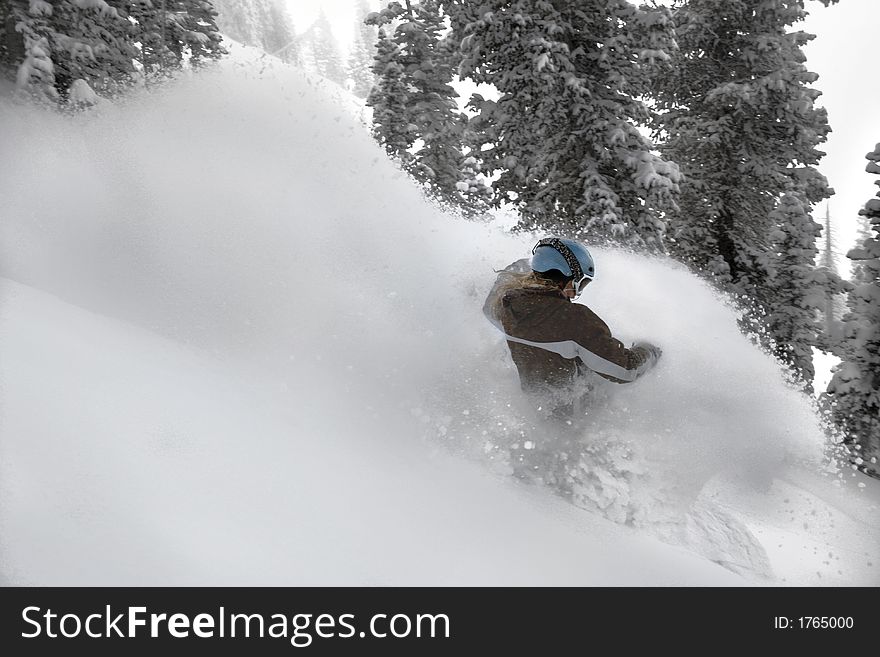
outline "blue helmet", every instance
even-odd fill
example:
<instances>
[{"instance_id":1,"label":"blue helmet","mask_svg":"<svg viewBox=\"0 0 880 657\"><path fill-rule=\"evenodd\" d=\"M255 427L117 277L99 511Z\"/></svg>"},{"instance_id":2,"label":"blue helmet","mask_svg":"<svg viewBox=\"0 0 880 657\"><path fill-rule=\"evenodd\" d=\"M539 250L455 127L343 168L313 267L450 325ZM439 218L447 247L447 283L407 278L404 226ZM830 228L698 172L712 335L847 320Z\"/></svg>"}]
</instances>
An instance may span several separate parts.
<instances>
[{"instance_id":1,"label":"blue helmet","mask_svg":"<svg viewBox=\"0 0 880 657\"><path fill-rule=\"evenodd\" d=\"M575 296L579 295L586 284L594 278L595 272L595 266L591 255L585 246L573 240L562 238L548 237L540 240L535 246L532 251L531 267L534 272L543 273L556 269L566 277L572 278L574 284Z\"/></svg>"}]
</instances>

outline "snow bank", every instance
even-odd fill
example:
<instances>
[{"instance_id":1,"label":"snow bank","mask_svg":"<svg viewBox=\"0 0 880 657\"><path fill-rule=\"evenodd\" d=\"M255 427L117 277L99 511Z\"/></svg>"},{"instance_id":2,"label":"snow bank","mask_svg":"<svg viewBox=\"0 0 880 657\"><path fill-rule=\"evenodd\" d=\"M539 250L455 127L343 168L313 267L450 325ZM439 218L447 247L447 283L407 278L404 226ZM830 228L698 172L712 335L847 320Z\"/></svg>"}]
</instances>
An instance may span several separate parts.
<instances>
[{"instance_id":1,"label":"snow bank","mask_svg":"<svg viewBox=\"0 0 880 657\"><path fill-rule=\"evenodd\" d=\"M483 472L446 458L430 457L416 444L387 445L380 425L342 412L321 387L292 392L271 388L186 347L127 324L87 312L29 288L3 280L0 327L4 348L2 374L4 409L0 455L0 567L5 585L504 585L741 584L741 580L709 562L596 519L585 521L575 508L486 477Z\"/></svg>"},{"instance_id":2,"label":"snow bank","mask_svg":"<svg viewBox=\"0 0 880 657\"><path fill-rule=\"evenodd\" d=\"M543 491L511 490L505 471L506 450L519 439L550 445L556 438L523 403L505 345L479 311L496 269L528 253L534 239L450 217L427 204L419 192L386 158L351 114L296 71L231 61L220 70L72 118L0 106L0 199L0 275L18 283L5 285L2 368L5 418L0 433L4 493L2 506L4 574L11 582L167 582L318 583L715 583L732 581L712 566L650 541L654 534L750 576L774 576L762 547L703 491L722 478L750 492L767 488L778 470L795 459L816 470L822 463L823 439L807 399L784 385L776 364L739 334L732 313L705 286L674 264L596 248L597 278L583 298L625 341L647 338L664 346L664 358L655 373L627 387L604 386L581 434L586 457L575 502L645 530L636 534L545 498ZM650 566L629 571L631 549ZM44 298L29 288L57 296L72 307Z\"/></svg>"}]
</instances>

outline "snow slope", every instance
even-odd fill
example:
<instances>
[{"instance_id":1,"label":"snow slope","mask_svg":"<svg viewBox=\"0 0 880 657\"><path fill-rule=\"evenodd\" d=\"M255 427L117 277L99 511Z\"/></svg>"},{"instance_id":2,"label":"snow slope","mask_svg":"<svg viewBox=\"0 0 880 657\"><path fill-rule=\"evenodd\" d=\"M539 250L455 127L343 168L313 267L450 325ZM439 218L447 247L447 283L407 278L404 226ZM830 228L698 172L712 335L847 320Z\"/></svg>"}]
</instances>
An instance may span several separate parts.
<instances>
[{"instance_id":1,"label":"snow slope","mask_svg":"<svg viewBox=\"0 0 880 657\"><path fill-rule=\"evenodd\" d=\"M653 374L629 386L599 386L597 402L569 445L570 504L548 487L513 481L507 454L525 443L553 453L573 433L545 425L524 402L504 344L479 311L497 269L526 254L535 239L454 218L431 206L375 145L357 120L318 84L293 69L237 58L218 70L71 118L0 104L0 387L0 571L8 584L531 584L584 585L877 584L877 502L823 455L824 441L808 399L785 386L776 364L739 334L731 310L674 262L596 248L598 278L583 297L625 341L646 338L664 345L664 358Z\"/></svg>"}]
</instances>

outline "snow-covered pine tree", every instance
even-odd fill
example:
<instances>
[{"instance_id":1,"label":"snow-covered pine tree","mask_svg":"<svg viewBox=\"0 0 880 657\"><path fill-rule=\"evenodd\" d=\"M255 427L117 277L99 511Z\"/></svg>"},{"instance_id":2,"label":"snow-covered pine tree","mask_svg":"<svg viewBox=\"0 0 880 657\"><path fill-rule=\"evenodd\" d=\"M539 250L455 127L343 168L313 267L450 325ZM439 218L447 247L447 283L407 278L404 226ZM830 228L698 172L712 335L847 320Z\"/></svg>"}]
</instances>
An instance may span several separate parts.
<instances>
[{"instance_id":1,"label":"snow-covered pine tree","mask_svg":"<svg viewBox=\"0 0 880 657\"><path fill-rule=\"evenodd\" d=\"M150 0L144 8L142 16L144 30L148 35L150 46L156 58L153 68L179 68L186 62L194 66L198 66L208 59L217 59L226 52L222 45L222 38L216 24L217 13L212 4L206 0Z\"/></svg>"},{"instance_id":2,"label":"snow-covered pine tree","mask_svg":"<svg viewBox=\"0 0 880 657\"><path fill-rule=\"evenodd\" d=\"M218 13L217 20L218 28L230 38L243 44L253 46L260 46L262 31L261 18L262 10L268 0L214 0L214 4Z\"/></svg>"},{"instance_id":3,"label":"snow-covered pine tree","mask_svg":"<svg viewBox=\"0 0 880 657\"><path fill-rule=\"evenodd\" d=\"M165 38L176 58L178 67L185 59L191 66L199 66L207 60L215 60L227 53L222 44L222 38L216 23L217 13L211 2L204 0L165 0L165 19L166 23Z\"/></svg>"},{"instance_id":4,"label":"snow-covered pine tree","mask_svg":"<svg viewBox=\"0 0 880 657\"><path fill-rule=\"evenodd\" d=\"M24 57L24 46L22 36L15 30L16 22L15 18L12 14L11 0L0 0L0 77L7 79L14 79L14 62L23 61Z\"/></svg>"},{"instance_id":5,"label":"snow-covered pine tree","mask_svg":"<svg viewBox=\"0 0 880 657\"><path fill-rule=\"evenodd\" d=\"M825 110L814 104L820 92L808 86L818 78L806 68L802 48L814 36L789 28L805 16L804 0L681 0L674 11L678 45L671 74L655 78L653 97L661 113L657 126L663 155L678 163L684 175L679 202L680 211L671 218L671 253L711 277L723 288L753 300L770 298L763 289L773 272L767 269L769 238L775 229L772 212L781 196L788 191L797 192L805 203L813 205L832 194L827 182L815 167L823 153L817 149L830 130ZM760 318L768 308L755 307L749 317Z\"/></svg>"},{"instance_id":6,"label":"snow-covered pine tree","mask_svg":"<svg viewBox=\"0 0 880 657\"><path fill-rule=\"evenodd\" d=\"M281 0L271 0L268 9L267 23L263 30L262 43L265 50L269 53L277 56L284 62L296 64L300 61L299 47L294 26L285 2Z\"/></svg>"},{"instance_id":7,"label":"snow-covered pine tree","mask_svg":"<svg viewBox=\"0 0 880 657\"><path fill-rule=\"evenodd\" d=\"M834 420L844 434L845 440L853 449L856 462L862 469L876 475L879 471L876 460L880 457L880 192L858 213L869 222L871 233L846 255L853 261L853 287L848 296L848 312L843 319L843 335L839 351L842 361L835 369L824 398ZM880 142L866 157L869 161L866 171L880 176Z\"/></svg>"},{"instance_id":8,"label":"snow-covered pine tree","mask_svg":"<svg viewBox=\"0 0 880 657\"><path fill-rule=\"evenodd\" d=\"M867 212L860 211L857 225L856 244L861 244L868 240L872 239L874 229L871 218ZM859 260L853 260L851 264L853 279L864 277L864 264ZM875 173L873 167L868 166L865 170L871 173Z\"/></svg>"},{"instance_id":9,"label":"snow-covered pine tree","mask_svg":"<svg viewBox=\"0 0 880 657\"><path fill-rule=\"evenodd\" d=\"M56 85L63 96L67 96L71 85L78 80L81 89L84 84L97 92L110 96L124 84L130 82L134 71L133 61L137 55L137 49L131 38L132 26L127 13L128 2L121 0L72 0L55 3L56 11L53 17L57 42L53 57L56 68Z\"/></svg>"},{"instance_id":10,"label":"snow-covered pine tree","mask_svg":"<svg viewBox=\"0 0 880 657\"><path fill-rule=\"evenodd\" d=\"M366 103L374 109L375 135L391 154L398 157L414 178L426 186L432 197L471 216L487 210L485 201L488 189L478 174L479 164L475 156L464 153L463 140L467 121L456 102L458 94L452 85L457 50L444 35L448 28L439 0L422 0L418 2L407 1L405 7L398 2L391 2L384 10L368 15L366 23L378 26L395 25L392 37L382 36L379 42L374 70L378 81Z\"/></svg>"},{"instance_id":11,"label":"snow-covered pine tree","mask_svg":"<svg viewBox=\"0 0 880 657\"><path fill-rule=\"evenodd\" d=\"M828 347L824 336L824 305L828 295L840 294L846 290L846 284L832 272L816 267L817 240L823 229L810 215L803 201L795 194L785 194L770 217L776 229L770 234L771 248L767 269L770 273L762 292L767 295L765 301L767 309L766 324L770 346L775 356L791 370L795 379L807 393L813 394L812 382L815 374L812 347Z\"/></svg>"},{"instance_id":12,"label":"snow-covered pine tree","mask_svg":"<svg viewBox=\"0 0 880 657\"><path fill-rule=\"evenodd\" d=\"M648 90L650 74L667 59L674 46L669 12L665 8L639 9L625 0L483 0L472 2L453 0L444 3L463 54L460 74L478 83L493 85L501 95L496 101L473 95L470 106L476 114L471 128L482 137L481 155L490 171L500 172L493 184L499 203L511 203L519 208L524 228L542 227L579 236L592 243L611 240L640 247L661 248L665 230L664 211L673 208L679 175L676 165L653 154L653 146L637 128L650 120L650 110L639 98Z\"/></svg>"},{"instance_id":13,"label":"snow-covered pine tree","mask_svg":"<svg viewBox=\"0 0 880 657\"><path fill-rule=\"evenodd\" d=\"M372 69L377 81L367 98L366 104L373 108L372 134L391 158L399 161L405 169L408 169L411 156L409 151L415 140L415 130L407 119L406 105L409 91L404 79L403 68L397 57L398 47L386 33L385 28L379 27L376 52Z\"/></svg>"},{"instance_id":14,"label":"snow-covered pine tree","mask_svg":"<svg viewBox=\"0 0 880 657\"><path fill-rule=\"evenodd\" d=\"M152 0L133 0L129 6L129 15L132 20L132 39L138 46L139 52L137 58L143 75L148 78L161 72L167 67L173 67L175 58L168 45L167 35L163 31L163 20L160 3L157 9Z\"/></svg>"},{"instance_id":15,"label":"snow-covered pine tree","mask_svg":"<svg viewBox=\"0 0 880 657\"><path fill-rule=\"evenodd\" d=\"M285 0L214 0L213 4L218 13L216 21L219 29L230 38L243 44L264 49L267 53L275 55L287 62L295 63L299 61L299 46Z\"/></svg>"},{"instance_id":16,"label":"snow-covered pine tree","mask_svg":"<svg viewBox=\"0 0 880 657\"><path fill-rule=\"evenodd\" d=\"M54 32L51 21L54 9L49 2L32 2L28 0L8 0L1 6L5 16L4 24L13 26L13 34L7 33L9 46L5 51L8 57L16 58L7 62L7 70L14 71L17 87L22 93L26 93L40 101L54 103L58 98L52 49ZM13 35L19 35L20 39Z\"/></svg>"},{"instance_id":17,"label":"snow-covered pine tree","mask_svg":"<svg viewBox=\"0 0 880 657\"><path fill-rule=\"evenodd\" d=\"M139 60L146 75L179 64L185 58L193 64L224 54L214 22L212 4L206 0L58 0L52 3L41 0L3 0L0 9L4 38L10 45L3 48L5 70L16 69L18 87L36 97L54 101L66 101L70 90L75 87L74 100L85 101L95 98L95 92L109 96L130 80L135 70L134 60ZM9 39L9 25L18 39Z\"/></svg>"},{"instance_id":18,"label":"snow-covered pine tree","mask_svg":"<svg viewBox=\"0 0 880 657\"><path fill-rule=\"evenodd\" d=\"M348 73L352 93L359 98L367 98L376 81L372 70L375 50L377 41L377 29L364 21L371 12L369 5L365 0L358 0L355 6L355 25L354 34L348 59Z\"/></svg>"},{"instance_id":19,"label":"snow-covered pine tree","mask_svg":"<svg viewBox=\"0 0 880 657\"><path fill-rule=\"evenodd\" d=\"M119 0L62 0L55 3L8 0L0 4L0 19L6 27L4 33L11 47L6 49L6 71L15 69L19 88L36 97L51 100L66 100L71 86L76 83L78 89L96 90L105 94L112 94L120 84L128 81L134 70L132 60L137 52L131 38L131 27L126 10L127 3Z\"/></svg>"},{"instance_id":20,"label":"snow-covered pine tree","mask_svg":"<svg viewBox=\"0 0 880 657\"><path fill-rule=\"evenodd\" d=\"M227 53L222 45L222 38L216 24L217 13L209 0L138 0L130 3L130 14L134 20L135 39L140 45L140 60L145 76L156 75L182 66L185 61L197 67L207 59L216 59Z\"/></svg>"},{"instance_id":21,"label":"snow-covered pine tree","mask_svg":"<svg viewBox=\"0 0 880 657\"><path fill-rule=\"evenodd\" d=\"M303 35L304 58L307 67L322 76L340 85L345 85L346 73L338 42L332 31L330 23L322 8L317 18Z\"/></svg>"},{"instance_id":22,"label":"snow-covered pine tree","mask_svg":"<svg viewBox=\"0 0 880 657\"><path fill-rule=\"evenodd\" d=\"M841 338L841 322L845 309L845 298L843 294L833 292L831 289L826 289L826 295L822 311L823 321L823 329L820 347L825 351L832 351L833 345ZM841 280L837 263L837 255L834 229L831 221L830 204L826 204L822 241L823 245L820 254L818 264L819 271L824 272L832 279Z\"/></svg>"},{"instance_id":23,"label":"snow-covered pine tree","mask_svg":"<svg viewBox=\"0 0 880 657\"><path fill-rule=\"evenodd\" d=\"M483 171L481 161L473 154L467 154L461 163L459 181L455 184L459 194L458 206L464 209L464 214L468 216L479 216L484 215L492 209L494 197L493 191Z\"/></svg>"},{"instance_id":24,"label":"snow-covered pine tree","mask_svg":"<svg viewBox=\"0 0 880 657\"><path fill-rule=\"evenodd\" d=\"M416 178L430 187L433 194L448 202L454 203L460 191L456 186L460 179L460 165L463 158L461 147L464 118L458 109L455 99L459 96L452 86L453 71L451 54L441 36L446 27L435 0L424 0L411 6L395 30L395 39L409 93L407 97L407 119L416 129L418 140L414 154L414 165L410 170Z\"/></svg>"}]
</instances>

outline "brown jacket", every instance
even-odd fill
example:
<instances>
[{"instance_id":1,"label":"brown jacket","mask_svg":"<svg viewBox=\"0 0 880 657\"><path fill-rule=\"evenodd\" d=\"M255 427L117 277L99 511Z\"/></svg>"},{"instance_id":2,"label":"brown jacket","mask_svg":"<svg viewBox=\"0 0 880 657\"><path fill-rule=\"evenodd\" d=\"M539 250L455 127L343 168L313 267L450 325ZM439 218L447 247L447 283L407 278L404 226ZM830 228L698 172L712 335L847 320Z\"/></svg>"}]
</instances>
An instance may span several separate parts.
<instances>
[{"instance_id":1,"label":"brown jacket","mask_svg":"<svg viewBox=\"0 0 880 657\"><path fill-rule=\"evenodd\" d=\"M524 391L538 391L570 387L585 368L617 383L632 382L656 363L656 355L644 347L627 348L612 335L607 325L586 306L572 302L563 295L561 289L538 278L530 270L528 258L514 263L500 273L482 309L490 321L504 333Z\"/></svg>"}]
</instances>

